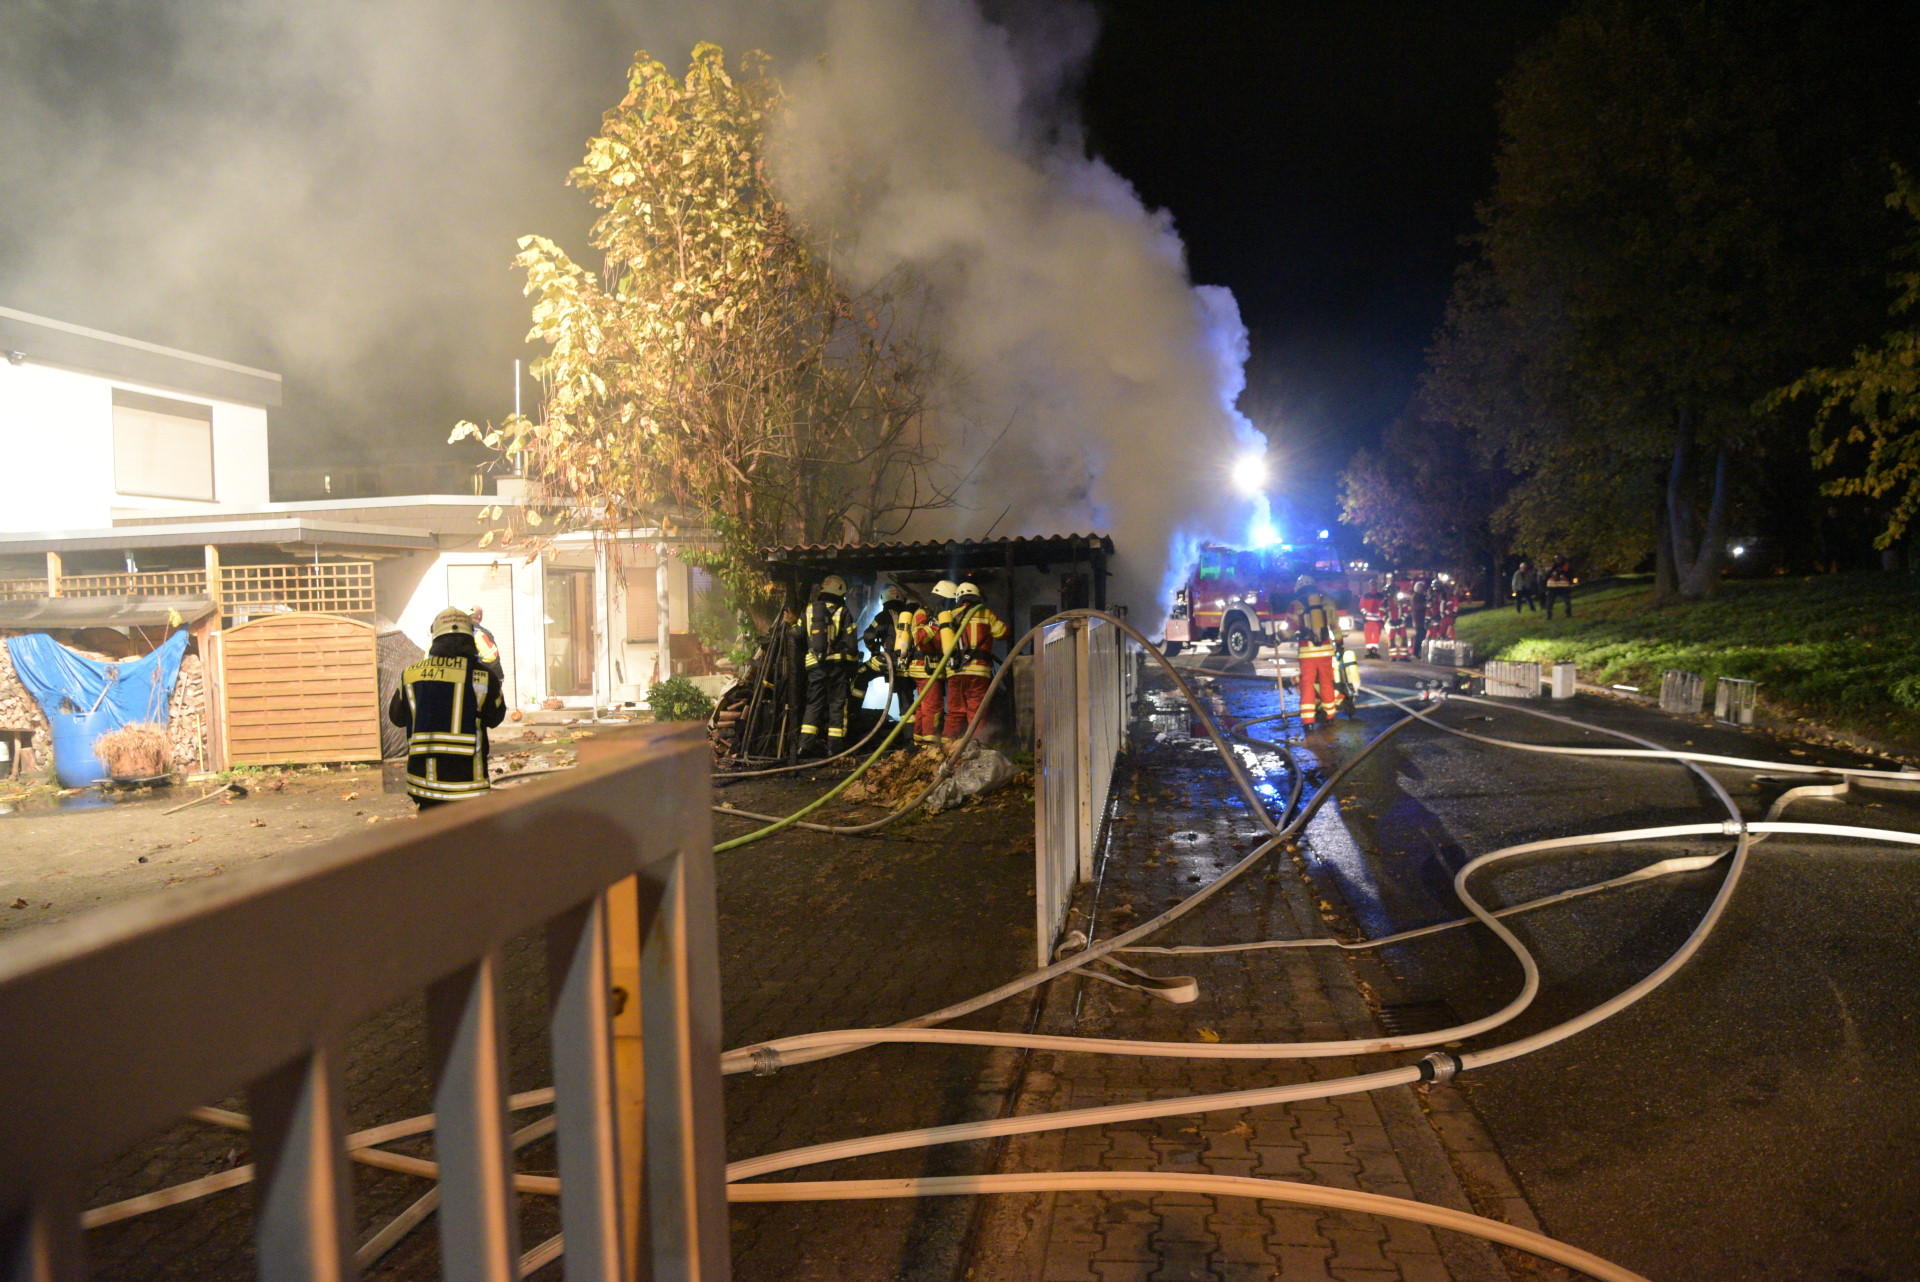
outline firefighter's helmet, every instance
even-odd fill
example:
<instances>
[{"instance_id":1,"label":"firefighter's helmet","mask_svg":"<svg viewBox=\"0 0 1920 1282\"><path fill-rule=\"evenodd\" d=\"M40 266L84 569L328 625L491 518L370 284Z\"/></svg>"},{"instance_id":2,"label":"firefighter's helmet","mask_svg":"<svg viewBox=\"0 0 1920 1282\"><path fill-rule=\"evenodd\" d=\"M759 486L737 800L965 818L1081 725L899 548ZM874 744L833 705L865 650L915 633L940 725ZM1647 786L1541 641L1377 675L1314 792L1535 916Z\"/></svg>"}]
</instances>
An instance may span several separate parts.
<instances>
[{"instance_id":1,"label":"firefighter's helmet","mask_svg":"<svg viewBox=\"0 0 1920 1282\"><path fill-rule=\"evenodd\" d=\"M971 581L965 581L958 584L956 588L956 597L960 600L966 600L977 601L981 600L981 594L978 585Z\"/></svg>"},{"instance_id":2,"label":"firefighter's helmet","mask_svg":"<svg viewBox=\"0 0 1920 1282\"><path fill-rule=\"evenodd\" d=\"M434 619L430 628L431 636L436 637L450 633L459 633L472 636L475 630L472 616L465 611L455 607L450 607L440 612Z\"/></svg>"},{"instance_id":3,"label":"firefighter's helmet","mask_svg":"<svg viewBox=\"0 0 1920 1282\"><path fill-rule=\"evenodd\" d=\"M953 600L958 596L959 586L952 581L943 579L935 584L932 590L934 596L948 600Z\"/></svg>"},{"instance_id":4,"label":"firefighter's helmet","mask_svg":"<svg viewBox=\"0 0 1920 1282\"><path fill-rule=\"evenodd\" d=\"M905 602L907 595L903 587L897 584L889 584L884 590L882 596L883 601L889 603L901 603Z\"/></svg>"},{"instance_id":5,"label":"firefighter's helmet","mask_svg":"<svg viewBox=\"0 0 1920 1282\"><path fill-rule=\"evenodd\" d=\"M819 589L821 593L844 597L847 591L847 586L845 581L840 575L829 574L820 582Z\"/></svg>"},{"instance_id":6,"label":"firefighter's helmet","mask_svg":"<svg viewBox=\"0 0 1920 1282\"><path fill-rule=\"evenodd\" d=\"M1296 589L1317 589L1318 585L1316 580L1310 574L1301 574L1297 579L1295 585Z\"/></svg>"}]
</instances>

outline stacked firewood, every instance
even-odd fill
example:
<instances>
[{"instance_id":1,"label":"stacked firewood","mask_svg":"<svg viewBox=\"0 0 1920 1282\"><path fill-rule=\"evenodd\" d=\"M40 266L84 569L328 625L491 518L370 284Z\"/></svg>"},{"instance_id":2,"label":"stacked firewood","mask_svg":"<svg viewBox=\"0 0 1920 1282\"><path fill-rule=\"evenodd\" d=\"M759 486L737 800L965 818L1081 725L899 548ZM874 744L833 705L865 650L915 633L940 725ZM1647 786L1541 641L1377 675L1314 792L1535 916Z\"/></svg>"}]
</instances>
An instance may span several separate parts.
<instances>
[{"instance_id":1,"label":"stacked firewood","mask_svg":"<svg viewBox=\"0 0 1920 1282\"><path fill-rule=\"evenodd\" d=\"M51 761L51 745L48 724L38 705L19 680L14 670L4 639L0 639L0 728L33 728L33 749L36 760L42 767Z\"/></svg>"},{"instance_id":2,"label":"stacked firewood","mask_svg":"<svg viewBox=\"0 0 1920 1282\"><path fill-rule=\"evenodd\" d=\"M204 769L206 760L206 738L203 664L199 654L189 652L183 657L169 705L167 730L171 742L173 767L179 771L192 772Z\"/></svg>"}]
</instances>

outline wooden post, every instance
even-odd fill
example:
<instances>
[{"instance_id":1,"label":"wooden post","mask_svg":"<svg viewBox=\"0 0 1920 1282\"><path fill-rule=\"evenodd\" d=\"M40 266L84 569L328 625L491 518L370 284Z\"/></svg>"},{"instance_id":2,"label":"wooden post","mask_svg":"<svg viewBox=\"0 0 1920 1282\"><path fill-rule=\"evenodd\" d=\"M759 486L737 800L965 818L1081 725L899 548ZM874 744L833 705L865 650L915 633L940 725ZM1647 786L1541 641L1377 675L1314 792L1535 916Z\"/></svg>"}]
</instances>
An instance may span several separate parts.
<instances>
[{"instance_id":1,"label":"wooden post","mask_svg":"<svg viewBox=\"0 0 1920 1282\"><path fill-rule=\"evenodd\" d=\"M215 605L212 627L216 631L220 629L225 612L222 573L218 547L214 545L204 545L204 553L207 594Z\"/></svg>"},{"instance_id":2,"label":"wooden post","mask_svg":"<svg viewBox=\"0 0 1920 1282\"><path fill-rule=\"evenodd\" d=\"M46 571L47 597L60 597L60 582L62 571L62 561L60 553L49 550L46 554Z\"/></svg>"}]
</instances>

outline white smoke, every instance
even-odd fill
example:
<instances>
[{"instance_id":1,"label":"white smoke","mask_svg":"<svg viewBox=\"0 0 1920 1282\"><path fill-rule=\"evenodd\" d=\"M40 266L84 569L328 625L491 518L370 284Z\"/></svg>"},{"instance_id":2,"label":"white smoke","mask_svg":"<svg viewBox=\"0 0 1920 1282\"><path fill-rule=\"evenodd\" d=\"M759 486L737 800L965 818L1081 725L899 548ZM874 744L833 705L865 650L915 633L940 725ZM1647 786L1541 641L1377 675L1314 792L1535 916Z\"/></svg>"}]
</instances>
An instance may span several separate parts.
<instances>
[{"instance_id":1,"label":"white smoke","mask_svg":"<svg viewBox=\"0 0 1920 1282\"><path fill-rule=\"evenodd\" d=\"M400 439L440 442L453 418L500 418L511 405L511 365L529 321L510 262L518 234L549 233L585 260L589 208L563 181L604 110L619 100L632 51L645 47L673 67L697 39L770 51L799 108L779 173L802 211L852 229L863 274L911 264L934 282L934 321L968 399L944 425L951 475L975 471L964 507L931 514L914 536L1112 532L1120 553L1115 597L1153 625L1176 561L1199 536L1237 540L1253 515L1225 481L1233 455L1264 442L1234 410L1246 340L1228 293L1191 287L1170 218L1144 208L1127 181L1085 153L1067 105L1097 31L1086 5L1035 0L1016 10L1018 34L988 22L969 0L550 0L431 0L375 7L324 0L0 0L0 304L287 372L289 405L275 416L340 449ZM872 199L854 209L843 200L854 180Z\"/></svg>"},{"instance_id":2,"label":"white smoke","mask_svg":"<svg viewBox=\"0 0 1920 1282\"><path fill-rule=\"evenodd\" d=\"M1237 542L1266 511L1235 492L1226 477L1234 459L1266 441L1233 407L1244 383L1247 336L1228 290L1193 287L1169 216L1145 208L1127 181L1078 146L1078 130L1048 112L1089 46L1091 23L1057 20L1044 38L1019 43L969 5L917 0L832 0L825 12L826 57L787 78L797 110L775 170L785 193L808 220L851 230L855 273L873 280L904 264L932 280L939 340L973 398L971 415L945 424L953 458L969 468L990 443L961 507L925 514L913 531L924 535L1011 534L1111 531L1118 551L1114 597L1156 628L1174 584L1201 538Z\"/></svg>"}]
</instances>

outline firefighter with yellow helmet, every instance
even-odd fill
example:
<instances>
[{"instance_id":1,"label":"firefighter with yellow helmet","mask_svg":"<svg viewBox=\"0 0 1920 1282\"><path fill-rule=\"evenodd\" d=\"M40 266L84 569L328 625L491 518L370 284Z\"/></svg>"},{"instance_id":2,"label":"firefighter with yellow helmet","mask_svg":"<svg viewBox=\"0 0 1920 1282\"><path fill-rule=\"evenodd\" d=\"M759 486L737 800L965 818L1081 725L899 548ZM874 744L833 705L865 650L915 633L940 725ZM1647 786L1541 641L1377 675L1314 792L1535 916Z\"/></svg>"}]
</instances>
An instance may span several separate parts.
<instances>
[{"instance_id":1,"label":"firefighter with yellow helmet","mask_svg":"<svg viewBox=\"0 0 1920 1282\"><path fill-rule=\"evenodd\" d=\"M457 608L448 608L433 619L428 655L406 667L387 710L390 721L408 730L407 790L419 809L484 795L490 790L488 728L500 725L507 711L499 682L476 648L473 616Z\"/></svg>"},{"instance_id":2,"label":"firefighter with yellow helmet","mask_svg":"<svg viewBox=\"0 0 1920 1282\"><path fill-rule=\"evenodd\" d=\"M945 739L959 740L979 713L993 670L992 643L1009 637L1009 627L983 603L978 585L970 581L957 584L955 606L941 616L942 648L950 653L946 694Z\"/></svg>"},{"instance_id":3,"label":"firefighter with yellow helmet","mask_svg":"<svg viewBox=\"0 0 1920 1282\"><path fill-rule=\"evenodd\" d=\"M913 613L910 631L914 649L908 673L915 681L920 700L915 713L914 743L921 747L937 745L940 741L945 709L947 682L945 674L935 677L944 651L941 623L955 602L959 585L944 579L933 585L933 608L918 608Z\"/></svg>"},{"instance_id":4,"label":"firefighter with yellow helmet","mask_svg":"<svg viewBox=\"0 0 1920 1282\"><path fill-rule=\"evenodd\" d=\"M804 661L807 678L807 697L798 750L804 756L821 750L823 734L827 750L838 750L846 736L849 693L857 658L854 625L845 603L847 588L844 578L828 574L816 589L804 615L807 649Z\"/></svg>"},{"instance_id":5,"label":"firefighter with yellow helmet","mask_svg":"<svg viewBox=\"0 0 1920 1282\"><path fill-rule=\"evenodd\" d=\"M1297 597L1292 609L1298 643L1300 716L1303 724L1327 721L1338 711L1341 698L1336 671L1336 654L1342 643L1336 608L1319 590L1312 576L1301 575L1296 584Z\"/></svg>"}]
</instances>

